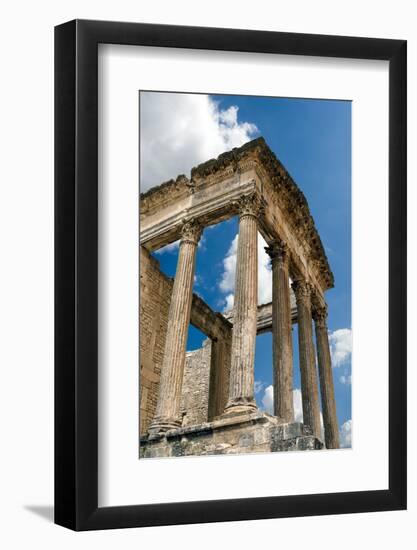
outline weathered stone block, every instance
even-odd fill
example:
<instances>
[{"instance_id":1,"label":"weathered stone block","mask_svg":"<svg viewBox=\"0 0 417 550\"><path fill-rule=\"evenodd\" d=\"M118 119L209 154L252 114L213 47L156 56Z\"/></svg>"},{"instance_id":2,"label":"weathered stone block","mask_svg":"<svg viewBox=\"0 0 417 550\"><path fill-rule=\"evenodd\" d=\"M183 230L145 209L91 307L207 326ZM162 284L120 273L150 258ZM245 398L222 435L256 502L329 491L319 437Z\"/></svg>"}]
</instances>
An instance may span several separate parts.
<instances>
[{"instance_id":1,"label":"weathered stone block","mask_svg":"<svg viewBox=\"0 0 417 550\"><path fill-rule=\"evenodd\" d=\"M269 452L316 450L323 448L323 443L314 436L306 434L304 426L300 423L291 423L281 424L277 418L264 413L257 412L252 414L246 414L239 416L224 417L215 421L192 426L185 426L156 436L143 437L140 441L140 458L197 456Z\"/></svg>"}]
</instances>

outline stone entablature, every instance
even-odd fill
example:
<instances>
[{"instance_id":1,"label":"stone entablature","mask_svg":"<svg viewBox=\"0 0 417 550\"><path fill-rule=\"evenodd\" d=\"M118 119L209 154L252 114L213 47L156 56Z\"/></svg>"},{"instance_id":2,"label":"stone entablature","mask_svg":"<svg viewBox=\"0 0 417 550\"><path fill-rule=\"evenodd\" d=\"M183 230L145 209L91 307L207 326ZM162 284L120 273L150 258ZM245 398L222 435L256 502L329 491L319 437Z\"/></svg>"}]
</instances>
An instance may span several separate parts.
<instances>
[{"instance_id":1,"label":"stone entablature","mask_svg":"<svg viewBox=\"0 0 417 550\"><path fill-rule=\"evenodd\" d=\"M271 302L257 306L257 334L261 334L272 330L272 302ZM291 308L291 320L292 324L297 324L297 310L295 298L294 294L291 290L290 300ZM231 310L219 315L220 315L230 322L231 325L233 325L233 310Z\"/></svg>"},{"instance_id":2,"label":"stone entablature","mask_svg":"<svg viewBox=\"0 0 417 550\"><path fill-rule=\"evenodd\" d=\"M203 226L215 224L236 215L238 199L257 188L266 205L264 212L260 219L259 229L267 242L282 238L290 246L293 269L305 277L311 278L321 296L325 290L333 287L334 279L320 238L311 215L304 195L262 138L258 138L241 147L221 155L192 169L190 181L184 175L161 185L141 195L141 244L151 251L157 249L178 239L181 225L184 219L189 217L198 218Z\"/></svg>"}]
</instances>

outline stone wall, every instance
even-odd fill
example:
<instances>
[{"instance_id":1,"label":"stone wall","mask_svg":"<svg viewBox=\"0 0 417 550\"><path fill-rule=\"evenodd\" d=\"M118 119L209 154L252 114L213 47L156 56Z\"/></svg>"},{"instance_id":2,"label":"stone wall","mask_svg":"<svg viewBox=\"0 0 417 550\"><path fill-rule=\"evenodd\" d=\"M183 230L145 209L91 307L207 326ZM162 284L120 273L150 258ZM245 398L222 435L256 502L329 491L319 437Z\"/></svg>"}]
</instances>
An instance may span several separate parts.
<instances>
[{"instance_id":1,"label":"stone wall","mask_svg":"<svg viewBox=\"0 0 417 550\"><path fill-rule=\"evenodd\" d=\"M183 426L197 425L208 421L209 384L210 380L211 352L212 347L210 338L203 342L203 347L197 350L186 353L186 359L184 373L181 407L183 414Z\"/></svg>"},{"instance_id":2,"label":"stone wall","mask_svg":"<svg viewBox=\"0 0 417 550\"><path fill-rule=\"evenodd\" d=\"M159 271L159 262L152 257L142 246L140 252L140 434L145 433L154 415L157 402L160 375L165 343L169 308L172 290L172 281Z\"/></svg>"},{"instance_id":3,"label":"stone wall","mask_svg":"<svg viewBox=\"0 0 417 550\"><path fill-rule=\"evenodd\" d=\"M212 341L211 350L211 363L209 393L208 418L210 421L221 415L224 411L228 399L229 391L230 372L231 362L231 332L227 332L220 336L214 341Z\"/></svg>"}]
</instances>

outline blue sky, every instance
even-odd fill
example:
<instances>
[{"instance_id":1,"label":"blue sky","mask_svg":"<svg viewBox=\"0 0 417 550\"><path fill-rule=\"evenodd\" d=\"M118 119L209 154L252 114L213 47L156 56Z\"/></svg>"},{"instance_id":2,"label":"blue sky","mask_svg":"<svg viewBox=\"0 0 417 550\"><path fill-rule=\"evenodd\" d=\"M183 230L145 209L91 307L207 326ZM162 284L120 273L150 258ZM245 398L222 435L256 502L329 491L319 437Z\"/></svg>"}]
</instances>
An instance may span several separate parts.
<instances>
[{"instance_id":1,"label":"blue sky","mask_svg":"<svg viewBox=\"0 0 417 550\"><path fill-rule=\"evenodd\" d=\"M328 318L338 418L345 446L350 445L351 415L351 126L351 103L346 101L317 100L242 96L204 96L185 94L147 94L141 97L141 144L150 143L155 150L148 150L141 145L141 182L148 188L180 173L188 174L192 166L261 135L287 169L306 197L335 277L335 288L325 293L330 312ZM214 310L225 311L233 295L234 265L238 220L234 218L226 222L205 230L197 253L196 276L194 289ZM272 339L270 334L257 336L255 365L256 397L259 406L267 410L271 408L272 358ZM154 253L163 271L170 276L175 276L178 247L173 245ZM259 268L260 302L270 300L270 275L267 257L262 257L262 243L260 242L260 263ZM301 414L300 383L298 360L297 327L293 329L294 345L294 400L297 414ZM205 337L195 327L190 327L187 350L198 349ZM150 162L157 148L159 164ZM159 121L155 129L155 116ZM168 173L164 169L178 171Z\"/></svg>"}]
</instances>

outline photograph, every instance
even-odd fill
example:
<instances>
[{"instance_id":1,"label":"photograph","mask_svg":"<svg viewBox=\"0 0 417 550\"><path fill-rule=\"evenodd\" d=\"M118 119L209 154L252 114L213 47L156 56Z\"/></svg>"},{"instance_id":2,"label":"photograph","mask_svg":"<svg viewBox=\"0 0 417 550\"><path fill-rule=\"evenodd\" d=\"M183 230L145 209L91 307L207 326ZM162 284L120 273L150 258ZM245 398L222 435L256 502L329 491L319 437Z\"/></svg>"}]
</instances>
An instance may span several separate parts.
<instances>
[{"instance_id":1,"label":"photograph","mask_svg":"<svg viewBox=\"0 0 417 550\"><path fill-rule=\"evenodd\" d=\"M417 382L417 214L417 101L417 41L415 10L411 2L350 4L343 9L327 0L288 2L144 2L83 0L30 2L23 0L3 5L1 129L5 136L1 166L2 322L0 415L2 422L0 549L139 550L253 549L273 541L280 547L328 550L393 549L416 538L417 508L417 463L417 399L413 398Z\"/></svg>"},{"instance_id":2,"label":"photograph","mask_svg":"<svg viewBox=\"0 0 417 550\"><path fill-rule=\"evenodd\" d=\"M353 445L352 410L352 376L351 255L351 101L328 98L271 97L151 90L139 90L139 333L140 359L139 372L138 451L139 459L294 451L350 449Z\"/></svg>"}]
</instances>

